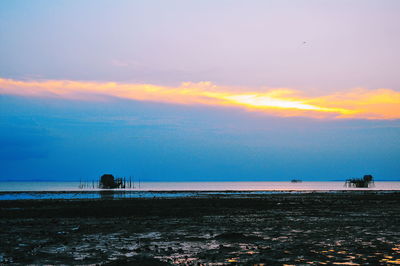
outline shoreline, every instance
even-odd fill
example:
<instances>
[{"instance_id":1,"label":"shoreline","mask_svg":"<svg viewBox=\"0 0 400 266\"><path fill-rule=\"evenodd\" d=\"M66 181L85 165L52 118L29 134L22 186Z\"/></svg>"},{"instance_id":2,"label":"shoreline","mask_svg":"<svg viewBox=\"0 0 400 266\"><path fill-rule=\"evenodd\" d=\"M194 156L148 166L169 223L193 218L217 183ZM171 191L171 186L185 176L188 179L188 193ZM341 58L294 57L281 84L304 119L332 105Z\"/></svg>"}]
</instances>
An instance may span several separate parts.
<instances>
[{"instance_id":1,"label":"shoreline","mask_svg":"<svg viewBox=\"0 0 400 266\"><path fill-rule=\"evenodd\" d=\"M0 201L27 200L85 200L108 199L121 199L152 198L219 198L259 198L267 195L302 194L393 194L400 193L400 190L371 190L367 188L352 188L354 189L334 190L223 190L225 191L207 190L202 191L196 190L127 190L119 189L115 190L111 189L93 190L59 191L0 191Z\"/></svg>"}]
</instances>

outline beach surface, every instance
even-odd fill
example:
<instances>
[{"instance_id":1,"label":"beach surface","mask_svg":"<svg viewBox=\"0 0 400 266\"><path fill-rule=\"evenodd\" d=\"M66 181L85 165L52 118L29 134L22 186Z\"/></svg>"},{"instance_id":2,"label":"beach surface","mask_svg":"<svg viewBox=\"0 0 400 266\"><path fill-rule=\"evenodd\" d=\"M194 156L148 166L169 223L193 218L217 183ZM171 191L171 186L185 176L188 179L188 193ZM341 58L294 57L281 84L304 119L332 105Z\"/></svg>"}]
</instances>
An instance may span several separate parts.
<instances>
[{"instance_id":1,"label":"beach surface","mask_svg":"<svg viewBox=\"0 0 400 266\"><path fill-rule=\"evenodd\" d=\"M160 198L52 200L0 200L0 263L16 265L36 264L101 265L166 265L170 264L187 265L311 265L329 264L338 265L381 265L400 264L400 192L342 192L338 193L293 193L271 194L244 197L214 196L206 197Z\"/></svg>"}]
</instances>

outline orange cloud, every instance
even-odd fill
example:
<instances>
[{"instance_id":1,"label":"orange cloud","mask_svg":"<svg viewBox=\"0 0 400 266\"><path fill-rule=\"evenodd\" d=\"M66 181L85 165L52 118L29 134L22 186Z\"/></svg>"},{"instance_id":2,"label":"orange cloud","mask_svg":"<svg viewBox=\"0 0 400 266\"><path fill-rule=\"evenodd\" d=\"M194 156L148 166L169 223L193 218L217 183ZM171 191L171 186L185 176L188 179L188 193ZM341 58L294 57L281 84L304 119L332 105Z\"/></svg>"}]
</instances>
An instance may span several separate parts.
<instances>
[{"instance_id":1,"label":"orange cloud","mask_svg":"<svg viewBox=\"0 0 400 266\"><path fill-rule=\"evenodd\" d=\"M148 84L137 84L106 82L87 82L64 80L22 81L0 78L0 93L32 97L57 97L69 99L98 100L113 97L143 101L150 101L192 105L196 104L237 107L252 111L258 111L277 116L302 116L320 118L350 118L373 119L400 119L400 92L389 89L378 89L372 90L358 89L317 97L307 96L296 90L278 88L265 91L255 90L241 90L218 86L209 82L191 83L183 83L178 87L160 86Z\"/></svg>"}]
</instances>

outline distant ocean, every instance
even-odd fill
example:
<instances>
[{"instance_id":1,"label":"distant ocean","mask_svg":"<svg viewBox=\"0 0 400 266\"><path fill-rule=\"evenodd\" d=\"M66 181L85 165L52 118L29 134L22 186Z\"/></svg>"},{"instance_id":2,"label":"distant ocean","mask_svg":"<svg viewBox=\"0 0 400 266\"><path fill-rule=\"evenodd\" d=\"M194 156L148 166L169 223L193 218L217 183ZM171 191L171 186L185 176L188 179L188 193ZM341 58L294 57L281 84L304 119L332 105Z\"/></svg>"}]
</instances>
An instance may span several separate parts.
<instances>
[{"instance_id":1,"label":"distant ocean","mask_svg":"<svg viewBox=\"0 0 400 266\"><path fill-rule=\"evenodd\" d=\"M135 188L108 190L103 190L93 187L92 183L88 183L86 188L79 188L81 182L0 182L0 200L29 199L59 199L119 197L177 197L217 195L230 195L250 194L254 195L261 194L284 193L304 193L316 191L320 192L337 191L400 191L400 182L377 182L372 186L368 188L363 188L345 187L343 182L300 182L296 183L288 182L147 182L135 183Z\"/></svg>"},{"instance_id":2,"label":"distant ocean","mask_svg":"<svg viewBox=\"0 0 400 266\"><path fill-rule=\"evenodd\" d=\"M135 188L117 190L128 190L159 191L244 191L291 191L295 190L302 191L311 191L342 190L360 190L360 188L349 188L344 186L344 182L300 182L296 183L288 182L148 182L134 183ZM81 182L0 182L0 191L58 191L87 191L100 190L93 187L93 183L87 183L83 189L79 188ZM400 182L375 182L375 185L369 188L363 188L367 190L400 190Z\"/></svg>"}]
</instances>

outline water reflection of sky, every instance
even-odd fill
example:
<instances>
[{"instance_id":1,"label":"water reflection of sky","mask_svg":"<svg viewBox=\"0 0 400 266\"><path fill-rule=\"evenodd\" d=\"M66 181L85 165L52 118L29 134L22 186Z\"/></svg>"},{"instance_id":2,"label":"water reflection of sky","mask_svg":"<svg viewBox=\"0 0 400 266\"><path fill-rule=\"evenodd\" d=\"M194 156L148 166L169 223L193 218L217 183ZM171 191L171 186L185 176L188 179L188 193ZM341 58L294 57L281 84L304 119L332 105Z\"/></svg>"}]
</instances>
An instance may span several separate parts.
<instances>
[{"instance_id":1,"label":"water reflection of sky","mask_svg":"<svg viewBox=\"0 0 400 266\"><path fill-rule=\"evenodd\" d=\"M96 191L64 192L0 192L0 200L12 200L57 199L112 199L135 198L176 198L191 197L200 198L205 197L209 198L214 197L245 198L252 198L259 197L263 195L274 194L303 193L311 193L315 192L326 193L345 193L348 191L319 191L299 190L251 191L175 191L168 192L166 191L135 191L113 190L98 190ZM379 193L389 193L394 191L386 190L388 191L375 191ZM355 190L350 193L357 193ZM364 189L359 192L363 193Z\"/></svg>"},{"instance_id":2,"label":"water reflection of sky","mask_svg":"<svg viewBox=\"0 0 400 266\"><path fill-rule=\"evenodd\" d=\"M0 200L8 200L31 199L97 199L130 198L164 198L185 197L198 196L197 193L187 193L183 192L173 193L164 193L142 192L132 192L112 191L107 190L107 191L82 192L74 193L52 192L22 192L0 193Z\"/></svg>"}]
</instances>

